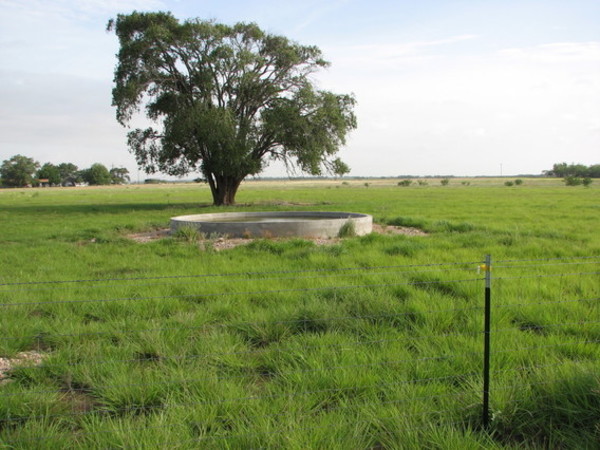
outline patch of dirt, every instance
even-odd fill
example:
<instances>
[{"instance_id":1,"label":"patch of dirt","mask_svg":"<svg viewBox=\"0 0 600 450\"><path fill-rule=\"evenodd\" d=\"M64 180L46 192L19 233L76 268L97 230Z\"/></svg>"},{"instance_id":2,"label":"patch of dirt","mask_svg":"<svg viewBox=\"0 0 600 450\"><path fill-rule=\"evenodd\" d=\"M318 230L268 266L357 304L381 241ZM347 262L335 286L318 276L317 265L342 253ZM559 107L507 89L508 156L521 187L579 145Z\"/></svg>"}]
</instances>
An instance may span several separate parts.
<instances>
[{"instance_id":1,"label":"patch of dirt","mask_svg":"<svg viewBox=\"0 0 600 450\"><path fill-rule=\"evenodd\" d=\"M169 236L169 228L165 228L161 229L158 229L146 232L136 233L127 235L126 237L140 243L145 243L160 239L163 239Z\"/></svg>"},{"instance_id":2,"label":"patch of dirt","mask_svg":"<svg viewBox=\"0 0 600 450\"><path fill-rule=\"evenodd\" d=\"M0 385L11 381L7 375L11 369L22 366L39 366L42 362L45 356L45 355L35 351L30 351L26 352L20 352L13 358L0 358Z\"/></svg>"},{"instance_id":3,"label":"patch of dirt","mask_svg":"<svg viewBox=\"0 0 600 450\"><path fill-rule=\"evenodd\" d=\"M373 224L373 232L384 234L390 234L414 236L426 236L429 234L418 228L398 226L385 225Z\"/></svg>"},{"instance_id":4,"label":"patch of dirt","mask_svg":"<svg viewBox=\"0 0 600 450\"><path fill-rule=\"evenodd\" d=\"M219 251L231 249L238 246L247 244L253 241L253 239L243 238L231 238L222 237L212 240L202 240L198 243L204 246L212 244L215 251ZM398 234L412 236L427 236L428 234L418 228L373 224L373 232L381 234ZM126 237L140 243L145 243L169 237L169 228L164 228L141 233L128 234ZM340 238L315 238L310 240L317 245L331 245L341 242Z\"/></svg>"}]
</instances>

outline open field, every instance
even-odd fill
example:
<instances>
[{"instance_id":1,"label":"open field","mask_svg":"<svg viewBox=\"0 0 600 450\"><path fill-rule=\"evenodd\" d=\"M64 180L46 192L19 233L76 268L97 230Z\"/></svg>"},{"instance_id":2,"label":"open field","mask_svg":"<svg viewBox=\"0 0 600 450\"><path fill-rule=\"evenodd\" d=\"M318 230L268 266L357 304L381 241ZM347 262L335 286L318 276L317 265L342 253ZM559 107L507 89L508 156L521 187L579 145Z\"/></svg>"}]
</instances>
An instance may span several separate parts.
<instances>
[{"instance_id":1,"label":"open field","mask_svg":"<svg viewBox=\"0 0 600 450\"><path fill-rule=\"evenodd\" d=\"M525 178L523 186L503 186L509 178L451 179L447 187L430 178L427 185L397 186L398 180L249 181L243 184L237 198L239 205L218 211L297 210L347 211L372 214L376 223L419 228L428 235L374 234L321 246L306 240L258 240L227 250L215 251L210 244L218 237L174 236L139 244L128 237L132 234L165 228L171 216L214 211L207 186L192 184L83 188L0 190L0 360L8 367L0 379L0 443L8 448L593 448L600 442L600 181L588 187L565 187L559 179ZM481 416L484 274L477 271L485 255L492 254L492 348L489 428L483 429Z\"/></svg>"}]
</instances>

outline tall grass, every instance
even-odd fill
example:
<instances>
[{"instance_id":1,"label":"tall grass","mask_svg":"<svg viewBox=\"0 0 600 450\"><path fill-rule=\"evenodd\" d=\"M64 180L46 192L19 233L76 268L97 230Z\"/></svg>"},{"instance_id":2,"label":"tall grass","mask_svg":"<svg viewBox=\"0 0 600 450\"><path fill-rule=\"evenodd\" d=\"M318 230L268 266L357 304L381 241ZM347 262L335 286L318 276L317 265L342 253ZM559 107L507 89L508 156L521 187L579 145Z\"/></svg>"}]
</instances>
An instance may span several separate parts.
<instances>
[{"instance_id":1,"label":"tall grass","mask_svg":"<svg viewBox=\"0 0 600 450\"><path fill-rule=\"evenodd\" d=\"M503 181L471 180L471 185L396 186L397 182L362 184L249 184L240 192L239 205L226 210L323 210L371 213L378 223L422 228L428 236L380 235L347 238L323 247L307 240L259 240L224 252L207 251L193 235L174 236L147 243L133 242L127 235L168 226L170 216L212 211L207 190L196 186L134 186L100 189L0 190L0 268L0 357L15 358L23 351L36 351L45 356L42 365L14 367L8 374L10 382L0 385L0 442L13 448L161 448L422 448L594 448L600 436L599 327L598 318L600 236L597 232L598 188L577 190L528 181L517 189L505 189ZM488 431L481 428L481 360L483 283L476 269L487 252L493 254L492 422Z\"/></svg>"}]
</instances>

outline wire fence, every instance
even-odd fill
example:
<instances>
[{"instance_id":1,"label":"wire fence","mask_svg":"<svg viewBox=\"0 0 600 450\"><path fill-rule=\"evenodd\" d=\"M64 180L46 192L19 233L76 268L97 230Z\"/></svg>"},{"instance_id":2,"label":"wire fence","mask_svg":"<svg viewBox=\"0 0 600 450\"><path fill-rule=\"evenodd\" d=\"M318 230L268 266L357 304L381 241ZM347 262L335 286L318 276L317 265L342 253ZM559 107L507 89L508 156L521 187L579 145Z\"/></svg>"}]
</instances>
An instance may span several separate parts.
<instances>
[{"instance_id":1,"label":"wire fence","mask_svg":"<svg viewBox=\"0 0 600 450\"><path fill-rule=\"evenodd\" d=\"M307 442L321 433L353 436L365 445L394 437L394 432L417 433L442 427L487 431L504 409L547 399L564 400L555 390L575 380L597 386L573 393L598 402L599 345L600 256L492 261L488 255L485 260L428 264L223 273L171 276L15 282L0 282L1 325L0 358L0 441L9 446L52 446L53 441L76 447L99 442L108 447L144 446L144 435L160 446L183 447L210 445L252 448L284 446L290 442Z\"/></svg>"}]
</instances>

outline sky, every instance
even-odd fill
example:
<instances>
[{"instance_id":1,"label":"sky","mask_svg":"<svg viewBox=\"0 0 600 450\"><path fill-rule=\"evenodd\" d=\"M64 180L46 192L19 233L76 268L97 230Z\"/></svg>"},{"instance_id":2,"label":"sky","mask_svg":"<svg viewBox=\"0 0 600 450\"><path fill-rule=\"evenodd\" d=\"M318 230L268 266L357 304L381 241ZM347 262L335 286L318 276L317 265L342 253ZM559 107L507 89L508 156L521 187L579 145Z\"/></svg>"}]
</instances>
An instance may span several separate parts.
<instances>
[{"instance_id":1,"label":"sky","mask_svg":"<svg viewBox=\"0 0 600 450\"><path fill-rule=\"evenodd\" d=\"M451 175L457 176L539 174L559 162L595 164L600 162L600 0L420 0L307 0L303 2L282 0L0 0L0 162L20 153L43 163L72 162L84 169L97 161L109 167L128 167L133 180L145 177L126 147L126 129L117 123L111 95L118 43L115 35L106 31L107 20L134 11L170 11L181 20L189 18L213 19L221 23L254 22L270 33L279 34L306 45L318 45L331 65L313 77L320 89L355 94L358 125L338 155L352 168L350 176ZM262 176L285 176L284 168L271 164Z\"/></svg>"}]
</instances>

